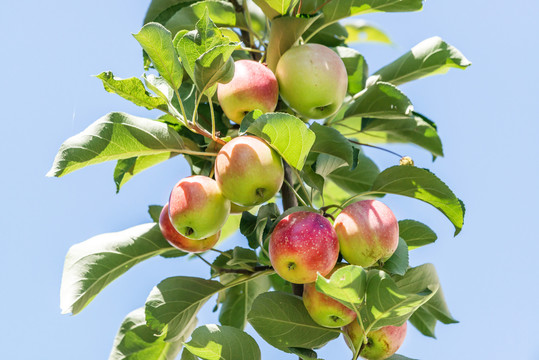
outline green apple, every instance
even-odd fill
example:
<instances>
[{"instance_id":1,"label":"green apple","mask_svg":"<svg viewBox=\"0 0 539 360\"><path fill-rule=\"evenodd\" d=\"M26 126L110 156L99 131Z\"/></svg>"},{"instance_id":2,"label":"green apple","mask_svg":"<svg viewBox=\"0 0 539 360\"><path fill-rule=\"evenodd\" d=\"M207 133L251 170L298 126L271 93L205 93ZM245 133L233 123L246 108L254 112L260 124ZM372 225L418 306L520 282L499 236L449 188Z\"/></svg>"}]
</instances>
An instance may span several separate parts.
<instances>
[{"instance_id":1,"label":"green apple","mask_svg":"<svg viewBox=\"0 0 539 360\"><path fill-rule=\"evenodd\" d=\"M160 229L165 239L173 246L185 252L197 253L206 251L214 247L214 245L218 242L220 235L220 231L213 235L201 240L195 240L185 237L176 231L170 220L168 202L163 208L160 214L159 223Z\"/></svg>"},{"instance_id":2,"label":"green apple","mask_svg":"<svg viewBox=\"0 0 539 360\"><path fill-rule=\"evenodd\" d=\"M242 206L231 202L231 205L230 214L240 214L244 212L244 211L248 211L252 209L254 207L252 206Z\"/></svg>"},{"instance_id":3,"label":"green apple","mask_svg":"<svg viewBox=\"0 0 539 360\"><path fill-rule=\"evenodd\" d=\"M398 246L399 236L399 229L397 220L391 210L384 204L377 200L364 200L352 204L346 207L337 217L335 221L335 228L339 241L341 254L345 260L351 264L359 265L365 267L371 266L379 260L387 260L394 252Z\"/></svg>"},{"instance_id":4,"label":"green apple","mask_svg":"<svg viewBox=\"0 0 539 360\"><path fill-rule=\"evenodd\" d=\"M367 341L360 353L361 357L368 360L383 360L388 358L396 352L403 343L406 336L407 326L406 322L400 326L386 326L376 330L370 331L367 335ZM364 340L363 333L358 321L354 321L343 328L344 332L348 335L349 339L345 337L345 340L349 348L353 351L361 346Z\"/></svg>"},{"instance_id":5,"label":"green apple","mask_svg":"<svg viewBox=\"0 0 539 360\"><path fill-rule=\"evenodd\" d=\"M253 136L240 136L232 140L222 147L215 160L215 179L224 196L232 202L242 206L252 206L264 203L276 194L282 186L284 175L284 171L281 157L265 141Z\"/></svg>"},{"instance_id":6,"label":"green apple","mask_svg":"<svg viewBox=\"0 0 539 360\"><path fill-rule=\"evenodd\" d=\"M291 48L283 54L277 65L275 73L279 84L280 94L282 98L290 107L303 116L312 119L319 119L326 118L336 113L341 106L346 95L348 84L348 77L344 63L336 53L327 47L317 44L305 44Z\"/></svg>"},{"instance_id":7,"label":"green apple","mask_svg":"<svg viewBox=\"0 0 539 360\"><path fill-rule=\"evenodd\" d=\"M169 213L170 219L175 229L182 235L191 239L198 240L204 239L216 234L224 225L229 215L230 209L230 201L224 197L215 180L205 176L195 175L183 179L177 183L171 192L169 200Z\"/></svg>"},{"instance_id":8,"label":"green apple","mask_svg":"<svg viewBox=\"0 0 539 360\"><path fill-rule=\"evenodd\" d=\"M325 327L336 328L344 326L350 323L356 319L356 313L339 302L324 294L318 291L316 288L315 282L304 285L302 298L305 306L311 317L315 322ZM345 264L337 264L334 268L326 277L330 277L337 269L341 268Z\"/></svg>"},{"instance_id":9,"label":"green apple","mask_svg":"<svg viewBox=\"0 0 539 360\"><path fill-rule=\"evenodd\" d=\"M269 246L269 257L274 270L284 279L295 284L305 284L315 281L319 272L323 277L333 269L337 261L339 250L338 239L330 222L320 214L306 211L292 213L282 219L276 226L271 235Z\"/></svg>"},{"instance_id":10,"label":"green apple","mask_svg":"<svg viewBox=\"0 0 539 360\"><path fill-rule=\"evenodd\" d=\"M225 84L219 83L217 87L217 95L219 103L224 112L229 119L240 124L244 116L251 111L258 109L265 113L274 111L277 105L279 90L276 78L272 71L263 64L250 60L239 60L235 62L235 70L234 75L231 81Z\"/></svg>"}]
</instances>

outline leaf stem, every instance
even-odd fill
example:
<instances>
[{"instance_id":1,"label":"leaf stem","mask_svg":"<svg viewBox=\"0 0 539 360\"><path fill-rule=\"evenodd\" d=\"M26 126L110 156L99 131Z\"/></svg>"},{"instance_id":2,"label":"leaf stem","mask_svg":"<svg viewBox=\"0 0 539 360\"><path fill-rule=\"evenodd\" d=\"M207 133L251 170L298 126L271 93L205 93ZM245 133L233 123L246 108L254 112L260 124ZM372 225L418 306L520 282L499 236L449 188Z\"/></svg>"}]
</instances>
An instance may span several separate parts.
<instances>
[{"instance_id":1,"label":"leaf stem","mask_svg":"<svg viewBox=\"0 0 539 360\"><path fill-rule=\"evenodd\" d=\"M291 190L297 199L301 202L303 206L308 206L308 205L303 199L297 192L294 187L290 184L288 180L285 178L283 181Z\"/></svg>"},{"instance_id":2,"label":"leaf stem","mask_svg":"<svg viewBox=\"0 0 539 360\"><path fill-rule=\"evenodd\" d=\"M215 132L216 134L215 127L215 117L214 113L213 104L211 98L207 95L209 105L210 109L211 120L212 128L212 140L216 141L216 137Z\"/></svg>"},{"instance_id":3,"label":"leaf stem","mask_svg":"<svg viewBox=\"0 0 539 360\"><path fill-rule=\"evenodd\" d=\"M304 185L303 181L297 169L296 169L292 167L291 168L298 180L303 190L308 197L309 195L309 193ZM309 197L307 199L311 208L315 208L314 207ZM311 192L311 197L312 195L312 190Z\"/></svg>"},{"instance_id":4,"label":"leaf stem","mask_svg":"<svg viewBox=\"0 0 539 360\"><path fill-rule=\"evenodd\" d=\"M383 194L382 192L372 191L368 191L366 192L360 193L353 196L348 199L341 204L341 207L344 208L356 199L360 197L361 197L373 194Z\"/></svg>"},{"instance_id":5,"label":"leaf stem","mask_svg":"<svg viewBox=\"0 0 539 360\"><path fill-rule=\"evenodd\" d=\"M403 158L403 156L397 153L387 149L377 146L369 144L363 143L349 139L348 139L350 142L361 146L365 146L373 148L387 152L397 156L400 158Z\"/></svg>"}]
</instances>

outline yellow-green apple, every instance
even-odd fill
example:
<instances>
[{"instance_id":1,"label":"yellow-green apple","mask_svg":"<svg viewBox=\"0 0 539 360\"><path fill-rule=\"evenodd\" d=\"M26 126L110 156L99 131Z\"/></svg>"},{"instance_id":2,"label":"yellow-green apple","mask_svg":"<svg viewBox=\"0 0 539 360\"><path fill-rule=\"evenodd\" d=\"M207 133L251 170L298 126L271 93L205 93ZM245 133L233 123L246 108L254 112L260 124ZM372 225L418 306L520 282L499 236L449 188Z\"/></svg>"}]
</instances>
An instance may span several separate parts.
<instances>
[{"instance_id":1,"label":"yellow-green apple","mask_svg":"<svg viewBox=\"0 0 539 360\"><path fill-rule=\"evenodd\" d=\"M253 136L240 136L232 140L222 147L215 160L215 179L224 196L232 202L242 206L252 206L261 204L272 198L279 190L283 184L284 172L281 157L263 140Z\"/></svg>"},{"instance_id":2,"label":"yellow-green apple","mask_svg":"<svg viewBox=\"0 0 539 360\"><path fill-rule=\"evenodd\" d=\"M194 240L185 237L176 231L170 220L168 207L168 202L163 208L160 214L159 222L159 226L164 238L173 246L185 252L197 253L206 251L210 249L219 241L220 231L213 235L201 240Z\"/></svg>"},{"instance_id":3,"label":"yellow-green apple","mask_svg":"<svg viewBox=\"0 0 539 360\"><path fill-rule=\"evenodd\" d=\"M170 219L175 229L182 235L191 239L198 240L204 239L216 234L224 225L229 215L230 209L230 201L224 197L215 180L205 176L195 175L183 179L176 184L171 192L169 200L169 213Z\"/></svg>"},{"instance_id":4,"label":"yellow-green apple","mask_svg":"<svg viewBox=\"0 0 539 360\"><path fill-rule=\"evenodd\" d=\"M269 245L269 255L271 263L276 272L284 279L292 283L303 284L315 281L318 273L325 277L334 267L338 258L339 248L338 239L330 222L324 217L318 213L302 211L289 214L278 223L272 233Z\"/></svg>"},{"instance_id":5,"label":"yellow-green apple","mask_svg":"<svg viewBox=\"0 0 539 360\"><path fill-rule=\"evenodd\" d=\"M348 84L348 79L345 65L339 56L329 48L322 45L310 43L293 47L285 52L277 64L275 73L277 78L282 99L292 108L303 116L312 119L321 119L332 115L338 111L346 95Z\"/></svg>"},{"instance_id":6,"label":"yellow-green apple","mask_svg":"<svg viewBox=\"0 0 539 360\"><path fill-rule=\"evenodd\" d=\"M352 264L368 267L372 265L379 260L387 260L394 252L398 246L399 236L399 229L397 220L391 210L384 204L377 200L365 200L356 202L346 207L337 217L335 221L335 228L339 241L341 254L345 260Z\"/></svg>"},{"instance_id":7,"label":"yellow-green apple","mask_svg":"<svg viewBox=\"0 0 539 360\"><path fill-rule=\"evenodd\" d=\"M252 209L254 207L252 206L242 206L231 202L231 205L230 214L240 214L244 212L244 211L248 211Z\"/></svg>"},{"instance_id":8,"label":"yellow-green apple","mask_svg":"<svg viewBox=\"0 0 539 360\"><path fill-rule=\"evenodd\" d=\"M318 291L316 288L315 282L304 285L303 292L303 302L312 319L319 324L326 327L335 328L344 326L350 323L356 319L356 313L339 302L324 294ZM337 264L331 272L325 277L330 277L337 269L341 268L345 264Z\"/></svg>"},{"instance_id":9,"label":"yellow-green apple","mask_svg":"<svg viewBox=\"0 0 539 360\"><path fill-rule=\"evenodd\" d=\"M250 60L239 60L235 62L235 70L234 75L231 81L225 84L219 83L217 87L217 95L219 103L224 112L229 119L240 124L244 116L249 112L258 109L265 113L274 111L277 105L279 90L276 78L272 71L263 64Z\"/></svg>"},{"instance_id":10,"label":"yellow-green apple","mask_svg":"<svg viewBox=\"0 0 539 360\"><path fill-rule=\"evenodd\" d=\"M386 326L376 330L370 331L367 335L367 342L360 352L360 356L368 360L383 360L388 358L398 350L404 341L407 329L407 322L400 326ZM364 340L363 333L358 321L354 321L343 328L344 331L348 336L351 342L345 337L345 340L350 349L353 351L362 345Z\"/></svg>"}]
</instances>

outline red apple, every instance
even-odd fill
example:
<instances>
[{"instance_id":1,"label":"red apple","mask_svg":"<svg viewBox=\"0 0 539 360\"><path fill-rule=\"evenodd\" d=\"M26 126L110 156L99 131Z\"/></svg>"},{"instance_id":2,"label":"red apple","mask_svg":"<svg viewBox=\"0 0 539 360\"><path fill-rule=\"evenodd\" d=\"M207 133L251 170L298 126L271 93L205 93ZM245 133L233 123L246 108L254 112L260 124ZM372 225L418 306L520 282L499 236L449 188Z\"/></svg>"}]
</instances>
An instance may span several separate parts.
<instances>
[{"instance_id":1,"label":"red apple","mask_svg":"<svg viewBox=\"0 0 539 360\"><path fill-rule=\"evenodd\" d=\"M249 112L258 109L264 112L271 112L275 110L278 100L279 90L277 80L273 72L264 65L258 62L250 60L239 60L235 62L235 70L234 75L231 81L225 84L219 83L217 87L217 95L219 103L224 112L229 119L240 124L244 116Z\"/></svg>"},{"instance_id":2,"label":"red apple","mask_svg":"<svg viewBox=\"0 0 539 360\"><path fill-rule=\"evenodd\" d=\"M356 319L356 313L339 302L320 292L316 288L316 282L304 284L303 293L303 302L312 319L319 324L326 327L335 328L344 326L350 323ZM343 264L339 264L325 277L329 277L338 269L345 265Z\"/></svg>"},{"instance_id":3,"label":"red apple","mask_svg":"<svg viewBox=\"0 0 539 360\"><path fill-rule=\"evenodd\" d=\"M374 331L370 331L367 335L367 343L361 351L360 356L368 360L382 360L386 359L395 353L403 343L406 336L407 326L406 322L400 326L386 326ZM342 329L348 334L352 343L351 343L345 338L347 344L352 351L360 346L363 340L363 332L358 322L354 321Z\"/></svg>"},{"instance_id":4,"label":"red apple","mask_svg":"<svg viewBox=\"0 0 539 360\"><path fill-rule=\"evenodd\" d=\"M281 156L264 141L254 136L241 136L235 138L226 144L219 152L215 162L215 179L224 196L232 202L242 206L252 206L261 204L272 198L279 190L283 184L284 172Z\"/></svg>"},{"instance_id":5,"label":"red apple","mask_svg":"<svg viewBox=\"0 0 539 360\"><path fill-rule=\"evenodd\" d=\"M194 240L185 237L176 231L171 222L169 216L169 208L168 203L162 209L159 220L159 225L164 238L173 246L185 252L197 253L206 251L212 248L219 240L220 232L217 233L207 238L200 240Z\"/></svg>"},{"instance_id":6,"label":"red apple","mask_svg":"<svg viewBox=\"0 0 539 360\"><path fill-rule=\"evenodd\" d=\"M178 182L173 189L170 195L169 202L169 213L170 219L175 229L182 235L191 239L198 240L204 239L216 234L224 225L228 217L230 210L230 201L224 197L215 180L205 176L196 175L185 178Z\"/></svg>"},{"instance_id":7,"label":"red apple","mask_svg":"<svg viewBox=\"0 0 539 360\"><path fill-rule=\"evenodd\" d=\"M335 228L339 241L341 254L347 262L365 267L371 266L380 259L387 260L394 252L398 246L399 236L399 229L397 220L392 212L386 205L379 201L375 200L364 200L352 204L346 207L337 217L335 221Z\"/></svg>"},{"instance_id":8,"label":"red apple","mask_svg":"<svg viewBox=\"0 0 539 360\"><path fill-rule=\"evenodd\" d=\"M271 263L276 272L284 279L293 283L303 284L315 281L319 272L325 277L334 267L338 258L339 248L338 239L330 222L319 213L300 211L288 215L279 222L272 233L269 245L269 255Z\"/></svg>"}]
</instances>

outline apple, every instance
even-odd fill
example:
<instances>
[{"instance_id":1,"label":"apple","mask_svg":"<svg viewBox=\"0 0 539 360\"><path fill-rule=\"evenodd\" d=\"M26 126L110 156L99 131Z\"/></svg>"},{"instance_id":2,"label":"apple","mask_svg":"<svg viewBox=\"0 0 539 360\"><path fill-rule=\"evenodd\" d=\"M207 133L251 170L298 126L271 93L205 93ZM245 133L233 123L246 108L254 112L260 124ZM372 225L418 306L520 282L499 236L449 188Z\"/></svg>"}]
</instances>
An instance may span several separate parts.
<instances>
[{"instance_id":1,"label":"apple","mask_svg":"<svg viewBox=\"0 0 539 360\"><path fill-rule=\"evenodd\" d=\"M367 342L364 347L360 352L360 356L368 360L383 360L388 358L398 350L404 341L407 329L407 322L400 326L386 326L376 330L370 331L367 335ZM349 336L351 343L345 336L345 340L349 348L353 351L358 348L363 340L363 332L357 320L353 322L343 328L344 332Z\"/></svg>"},{"instance_id":2,"label":"apple","mask_svg":"<svg viewBox=\"0 0 539 360\"><path fill-rule=\"evenodd\" d=\"M265 141L253 136L240 136L225 144L219 152L215 161L215 179L224 196L233 203L243 206L252 206L264 203L276 194L282 186L284 175L284 170L281 158Z\"/></svg>"},{"instance_id":3,"label":"apple","mask_svg":"<svg viewBox=\"0 0 539 360\"><path fill-rule=\"evenodd\" d=\"M391 210L384 204L377 200L366 200L356 202L346 207L337 217L335 221L335 228L339 241L341 254L345 260L351 264L359 265L365 267L371 266L379 260L385 261L392 255L398 246L399 236L399 229L397 220Z\"/></svg>"},{"instance_id":4,"label":"apple","mask_svg":"<svg viewBox=\"0 0 539 360\"><path fill-rule=\"evenodd\" d=\"M356 313L336 300L318 291L316 288L315 282L304 285L303 292L303 301L306 308L312 319L318 324L326 327L335 328L341 327L349 324L356 319ZM338 269L346 265L342 264L338 264L334 268L326 277L329 277Z\"/></svg>"},{"instance_id":5,"label":"apple","mask_svg":"<svg viewBox=\"0 0 539 360\"><path fill-rule=\"evenodd\" d=\"M182 235L188 238L196 240L201 240L216 234L224 225L228 217L230 210L230 201L224 197L215 180L205 176L195 175L183 179L176 184L171 192L169 200L169 217L175 229Z\"/></svg>"},{"instance_id":6,"label":"apple","mask_svg":"<svg viewBox=\"0 0 539 360\"><path fill-rule=\"evenodd\" d=\"M234 75L231 81L225 84L219 83L217 87L217 95L219 103L224 112L229 119L240 124L244 116L251 111L258 109L265 113L274 111L277 105L279 90L277 80L272 71L263 64L252 60L239 60L235 62L235 70Z\"/></svg>"},{"instance_id":7,"label":"apple","mask_svg":"<svg viewBox=\"0 0 539 360\"><path fill-rule=\"evenodd\" d=\"M240 214L244 212L244 211L248 211L252 209L254 207L252 206L242 206L231 202L231 205L230 214Z\"/></svg>"},{"instance_id":8,"label":"apple","mask_svg":"<svg viewBox=\"0 0 539 360\"><path fill-rule=\"evenodd\" d=\"M344 63L336 53L324 45L310 43L290 48L284 53L277 64L275 72L278 81L281 97L290 107L303 116L312 119L320 119L329 117L338 111L347 93L348 77Z\"/></svg>"},{"instance_id":9,"label":"apple","mask_svg":"<svg viewBox=\"0 0 539 360\"><path fill-rule=\"evenodd\" d=\"M269 258L274 269L282 278L292 283L303 284L315 281L318 273L325 276L333 269L337 261L339 250L338 239L330 222L320 214L306 211L299 211L286 216L277 224L271 235L269 246Z\"/></svg>"},{"instance_id":10,"label":"apple","mask_svg":"<svg viewBox=\"0 0 539 360\"><path fill-rule=\"evenodd\" d=\"M163 208L160 214L159 225L161 231L164 237L170 244L178 249L186 252L197 253L206 251L210 249L219 241L220 231L213 235L201 240L194 240L185 237L176 231L170 220L168 206L168 202Z\"/></svg>"}]
</instances>

